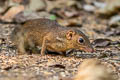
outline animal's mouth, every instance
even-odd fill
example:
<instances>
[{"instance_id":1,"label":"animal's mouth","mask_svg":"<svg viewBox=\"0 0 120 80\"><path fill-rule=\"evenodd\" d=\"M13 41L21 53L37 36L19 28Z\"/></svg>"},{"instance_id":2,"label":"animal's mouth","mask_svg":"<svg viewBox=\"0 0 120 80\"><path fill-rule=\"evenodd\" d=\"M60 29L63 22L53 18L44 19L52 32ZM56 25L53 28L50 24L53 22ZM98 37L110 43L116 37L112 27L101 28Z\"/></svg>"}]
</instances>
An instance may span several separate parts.
<instances>
[{"instance_id":1,"label":"animal's mouth","mask_svg":"<svg viewBox=\"0 0 120 80\"><path fill-rule=\"evenodd\" d=\"M86 52L94 52L94 48L92 47L84 47L79 49L82 50Z\"/></svg>"}]
</instances>

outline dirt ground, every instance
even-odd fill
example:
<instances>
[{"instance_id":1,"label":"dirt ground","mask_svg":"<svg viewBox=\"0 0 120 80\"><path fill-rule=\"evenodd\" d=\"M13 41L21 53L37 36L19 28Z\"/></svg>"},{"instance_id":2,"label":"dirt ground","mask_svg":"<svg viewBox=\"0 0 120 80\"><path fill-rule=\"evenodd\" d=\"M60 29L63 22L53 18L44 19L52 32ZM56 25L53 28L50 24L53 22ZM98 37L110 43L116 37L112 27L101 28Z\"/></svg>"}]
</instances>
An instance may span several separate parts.
<instances>
[{"instance_id":1,"label":"dirt ground","mask_svg":"<svg viewBox=\"0 0 120 80\"><path fill-rule=\"evenodd\" d=\"M98 59L111 70L115 78L118 79L120 78L120 25L116 23L114 24L109 24L110 20L110 16L109 18L105 18L100 16L98 16L98 14L93 11L86 11L86 9L82 9L76 8L76 5L71 5L63 8L62 6L58 7L58 11L57 9L53 9L49 11L47 10L42 10L49 13L55 14L57 18L55 19L57 20L59 24L66 26L75 27L79 27L81 30L83 32L88 36L96 51L92 53L80 52L76 51L66 56L58 54L51 53L44 56L42 56L39 54L33 54L35 53L30 54L18 55L17 49L13 46L9 38L12 31L16 26L18 24L0 23L0 80L58 80L62 77L71 77L75 75L77 71L78 67L84 60L92 58L96 58ZM82 5L86 5L90 3L85 0L87 2ZM95 0L90 0L92 4L92 2L97 1ZM51 0L51 2L55 2L57 0ZM78 0L75 0L77 5ZM64 13L66 15L61 15ZM62 3L63 0L61 0Z\"/></svg>"}]
</instances>

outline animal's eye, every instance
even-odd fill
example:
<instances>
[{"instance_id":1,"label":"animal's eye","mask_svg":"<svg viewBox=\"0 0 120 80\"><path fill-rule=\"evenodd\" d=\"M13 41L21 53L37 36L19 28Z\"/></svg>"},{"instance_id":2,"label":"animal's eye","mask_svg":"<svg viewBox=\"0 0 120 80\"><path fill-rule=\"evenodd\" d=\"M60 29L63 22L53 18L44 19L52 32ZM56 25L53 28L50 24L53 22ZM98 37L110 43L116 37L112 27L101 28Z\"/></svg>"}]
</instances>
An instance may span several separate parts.
<instances>
[{"instance_id":1,"label":"animal's eye","mask_svg":"<svg viewBox=\"0 0 120 80\"><path fill-rule=\"evenodd\" d=\"M83 38L79 38L78 42L80 43L84 43L84 39Z\"/></svg>"}]
</instances>

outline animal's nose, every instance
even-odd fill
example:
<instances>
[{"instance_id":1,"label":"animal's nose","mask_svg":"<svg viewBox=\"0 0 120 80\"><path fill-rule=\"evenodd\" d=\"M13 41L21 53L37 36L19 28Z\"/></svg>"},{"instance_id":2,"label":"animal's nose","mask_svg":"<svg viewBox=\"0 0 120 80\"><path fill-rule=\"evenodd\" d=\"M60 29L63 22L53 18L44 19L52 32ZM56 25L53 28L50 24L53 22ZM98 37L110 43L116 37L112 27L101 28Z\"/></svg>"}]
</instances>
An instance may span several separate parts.
<instances>
[{"instance_id":1,"label":"animal's nose","mask_svg":"<svg viewBox=\"0 0 120 80\"><path fill-rule=\"evenodd\" d=\"M86 52L94 52L95 51L93 47L88 47L87 49L86 47Z\"/></svg>"}]
</instances>

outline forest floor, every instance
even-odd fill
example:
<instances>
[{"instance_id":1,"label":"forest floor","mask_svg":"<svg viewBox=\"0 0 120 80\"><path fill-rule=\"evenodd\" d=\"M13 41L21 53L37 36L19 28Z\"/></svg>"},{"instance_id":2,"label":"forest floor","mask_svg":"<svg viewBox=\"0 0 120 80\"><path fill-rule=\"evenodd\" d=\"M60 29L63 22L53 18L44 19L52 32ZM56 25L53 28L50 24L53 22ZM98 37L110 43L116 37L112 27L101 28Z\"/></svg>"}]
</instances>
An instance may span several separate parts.
<instances>
[{"instance_id":1,"label":"forest floor","mask_svg":"<svg viewBox=\"0 0 120 80\"><path fill-rule=\"evenodd\" d=\"M80 52L77 51L72 53L67 56L65 56L58 54L47 54L43 56L39 54L28 54L18 55L17 49L13 46L9 38L12 31L15 27L18 24L0 23L0 80L58 80L62 77L73 76L76 74L78 67L81 63L82 62L87 59L96 58L98 59L108 67L112 72L114 76L118 79L120 78L120 25L117 23L112 23L112 17L114 16L110 16L107 18L103 17L105 16L100 16L95 12L95 8L93 11L92 9L94 8L88 7L91 9L86 9L88 8L84 6L92 5L94 7L91 3L94 3L95 0L90 0L92 2L89 2L89 0L82 1L81 0L81 4L77 4L80 2L76 0L74 1L76 2L72 5L67 6L64 4L62 6L58 5L59 6L58 8L48 9L51 7L47 7L42 11L34 12L37 13L43 12L48 14L52 14L51 19L56 18L59 24L66 26L73 27L79 27L81 30L83 32L88 36L96 51L92 53ZM47 4L50 4L47 6L51 6L50 3L55 4L59 4L59 0L57 2L56 0L50 1L48 0ZM66 1L62 0L61 1L61 2L66 3ZM16 20L20 19L19 18L19 17L15 19ZM115 16L119 14L114 15Z\"/></svg>"}]
</instances>

